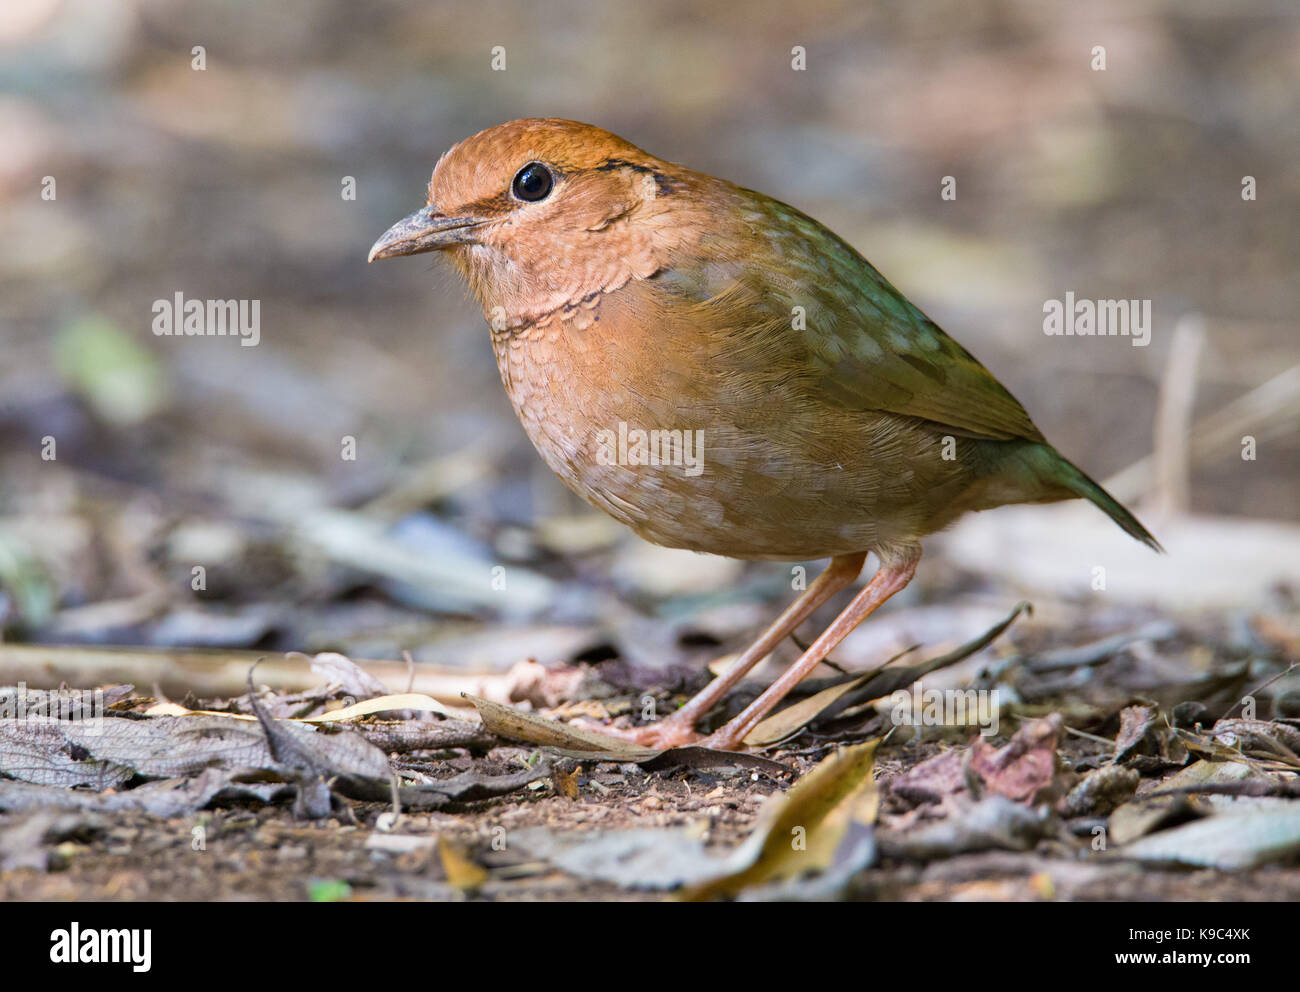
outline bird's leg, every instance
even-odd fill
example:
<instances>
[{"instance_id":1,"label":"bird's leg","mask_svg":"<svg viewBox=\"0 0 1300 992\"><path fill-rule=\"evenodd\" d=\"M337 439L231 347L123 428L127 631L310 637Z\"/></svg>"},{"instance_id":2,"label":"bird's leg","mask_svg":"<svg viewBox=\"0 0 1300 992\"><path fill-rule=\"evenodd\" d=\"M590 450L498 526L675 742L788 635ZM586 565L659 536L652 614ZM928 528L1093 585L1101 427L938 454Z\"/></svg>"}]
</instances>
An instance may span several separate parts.
<instances>
[{"instance_id":1,"label":"bird's leg","mask_svg":"<svg viewBox=\"0 0 1300 992\"><path fill-rule=\"evenodd\" d=\"M663 747L679 746L700 739L694 730L695 723L717 705L738 682L817 609L838 592L853 582L861 572L867 555L863 552L833 557L829 565L814 581L741 656L722 675L715 679L681 708L657 723L620 734L646 746Z\"/></svg>"},{"instance_id":2,"label":"bird's leg","mask_svg":"<svg viewBox=\"0 0 1300 992\"><path fill-rule=\"evenodd\" d=\"M900 560L883 565L851 603L792 666L740 714L702 742L706 746L724 750L736 750L743 747L744 738L763 720L774 707L864 620L889 598L908 584L914 574L920 555L919 549Z\"/></svg>"}]
</instances>

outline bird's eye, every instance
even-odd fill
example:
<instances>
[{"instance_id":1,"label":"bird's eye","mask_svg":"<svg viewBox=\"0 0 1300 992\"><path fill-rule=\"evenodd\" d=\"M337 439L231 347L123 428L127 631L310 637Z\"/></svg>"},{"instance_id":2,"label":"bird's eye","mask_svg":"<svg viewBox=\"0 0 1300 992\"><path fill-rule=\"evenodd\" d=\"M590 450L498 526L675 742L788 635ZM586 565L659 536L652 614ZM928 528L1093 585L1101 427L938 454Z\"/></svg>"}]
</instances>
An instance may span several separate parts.
<instances>
[{"instance_id":1,"label":"bird's eye","mask_svg":"<svg viewBox=\"0 0 1300 992\"><path fill-rule=\"evenodd\" d=\"M542 163L532 162L523 167L516 175L512 183L512 190L515 197L523 201L534 202L544 199L553 189L553 175Z\"/></svg>"}]
</instances>

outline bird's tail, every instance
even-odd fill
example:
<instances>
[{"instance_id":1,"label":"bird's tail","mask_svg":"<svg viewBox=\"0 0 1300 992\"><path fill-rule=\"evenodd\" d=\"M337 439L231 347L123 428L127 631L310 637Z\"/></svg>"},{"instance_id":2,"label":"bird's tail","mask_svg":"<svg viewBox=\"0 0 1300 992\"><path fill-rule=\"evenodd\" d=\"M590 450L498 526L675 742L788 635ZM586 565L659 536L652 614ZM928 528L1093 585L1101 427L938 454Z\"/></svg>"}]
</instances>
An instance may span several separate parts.
<instances>
[{"instance_id":1,"label":"bird's tail","mask_svg":"<svg viewBox=\"0 0 1300 992\"><path fill-rule=\"evenodd\" d=\"M1054 473L1059 482L1072 493L1090 501L1104 512L1128 534L1160 553L1164 553L1164 549L1149 531L1138 521L1134 515L1100 485L1055 451L1064 471Z\"/></svg>"}]
</instances>

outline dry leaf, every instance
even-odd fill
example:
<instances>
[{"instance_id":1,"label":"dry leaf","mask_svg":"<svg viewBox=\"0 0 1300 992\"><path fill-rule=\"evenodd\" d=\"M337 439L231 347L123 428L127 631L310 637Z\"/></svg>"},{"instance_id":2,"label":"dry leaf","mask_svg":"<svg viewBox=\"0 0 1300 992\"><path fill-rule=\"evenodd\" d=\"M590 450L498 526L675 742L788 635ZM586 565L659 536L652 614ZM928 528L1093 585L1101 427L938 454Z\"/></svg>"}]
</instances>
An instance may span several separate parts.
<instances>
[{"instance_id":1,"label":"dry leaf","mask_svg":"<svg viewBox=\"0 0 1300 992\"><path fill-rule=\"evenodd\" d=\"M448 882L454 887L465 892L473 892L478 890L488 878L488 871L469 858L464 849L440 836L437 842L437 850Z\"/></svg>"},{"instance_id":2,"label":"dry leaf","mask_svg":"<svg viewBox=\"0 0 1300 992\"><path fill-rule=\"evenodd\" d=\"M1024 723L1006 746L997 749L980 736L972 742L965 768L968 779L974 778L985 791L1025 803L1043 802L1065 792L1065 784L1061 779L1056 753L1063 722L1058 713L1046 718Z\"/></svg>"},{"instance_id":3,"label":"dry leaf","mask_svg":"<svg viewBox=\"0 0 1300 992\"><path fill-rule=\"evenodd\" d=\"M556 769L553 773L551 779L555 791L569 799L576 800L579 796L579 779L580 766L576 766L567 771Z\"/></svg>"},{"instance_id":4,"label":"dry leaf","mask_svg":"<svg viewBox=\"0 0 1300 992\"><path fill-rule=\"evenodd\" d=\"M486 727L498 736L511 740L554 748L563 753L579 757L599 756L602 760L620 762L635 762L651 759L662 754L662 750L642 747L615 737L590 731L528 713L466 693L461 694L477 708Z\"/></svg>"},{"instance_id":5,"label":"dry leaf","mask_svg":"<svg viewBox=\"0 0 1300 992\"><path fill-rule=\"evenodd\" d=\"M878 799L872 774L875 752L879 739L836 751L806 775L787 794L774 798L765 808L753 833L727 860L727 873L687 890L681 897L688 900L704 900L734 895L745 888L825 868L831 863L851 821L867 824L874 823Z\"/></svg>"},{"instance_id":6,"label":"dry leaf","mask_svg":"<svg viewBox=\"0 0 1300 992\"><path fill-rule=\"evenodd\" d=\"M1244 813L1215 815L1145 837L1126 846L1120 853L1125 857L1150 862L1168 862L1218 868L1226 871L1247 869L1285 858L1300 850L1300 802L1289 802L1279 807L1257 808Z\"/></svg>"},{"instance_id":7,"label":"dry leaf","mask_svg":"<svg viewBox=\"0 0 1300 992\"><path fill-rule=\"evenodd\" d=\"M744 739L745 745L753 747L768 746L784 740L809 723L832 704L847 693L860 687L876 673L872 670L844 683L830 687L797 702L760 722Z\"/></svg>"}]
</instances>

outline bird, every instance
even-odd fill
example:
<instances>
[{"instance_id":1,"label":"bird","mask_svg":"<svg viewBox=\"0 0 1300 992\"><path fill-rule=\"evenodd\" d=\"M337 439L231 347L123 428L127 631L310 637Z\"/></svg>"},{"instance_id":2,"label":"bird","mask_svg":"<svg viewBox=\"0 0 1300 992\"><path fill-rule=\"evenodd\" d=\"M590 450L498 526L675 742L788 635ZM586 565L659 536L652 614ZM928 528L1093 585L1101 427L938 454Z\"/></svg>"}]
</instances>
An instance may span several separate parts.
<instances>
[{"instance_id":1,"label":"bird","mask_svg":"<svg viewBox=\"0 0 1300 992\"><path fill-rule=\"evenodd\" d=\"M579 496L657 545L747 560L801 562L830 559L824 569L731 666L680 708L652 724L607 731L654 748L698 744L723 750L744 750L746 737L853 629L911 581L921 556L921 540L967 513L1010 504L1088 499L1131 536L1160 552L1160 544L1125 507L1050 445L1018 400L970 353L917 308L849 243L801 211L769 196L656 157L603 128L564 119L533 118L492 126L450 147L434 165L425 205L391 226L371 247L369 261L436 251L451 261L484 311L500 376L523 428L547 465ZM763 693L711 735L695 728L749 672L824 604L858 580L872 551L880 566L837 617Z\"/></svg>"}]
</instances>

